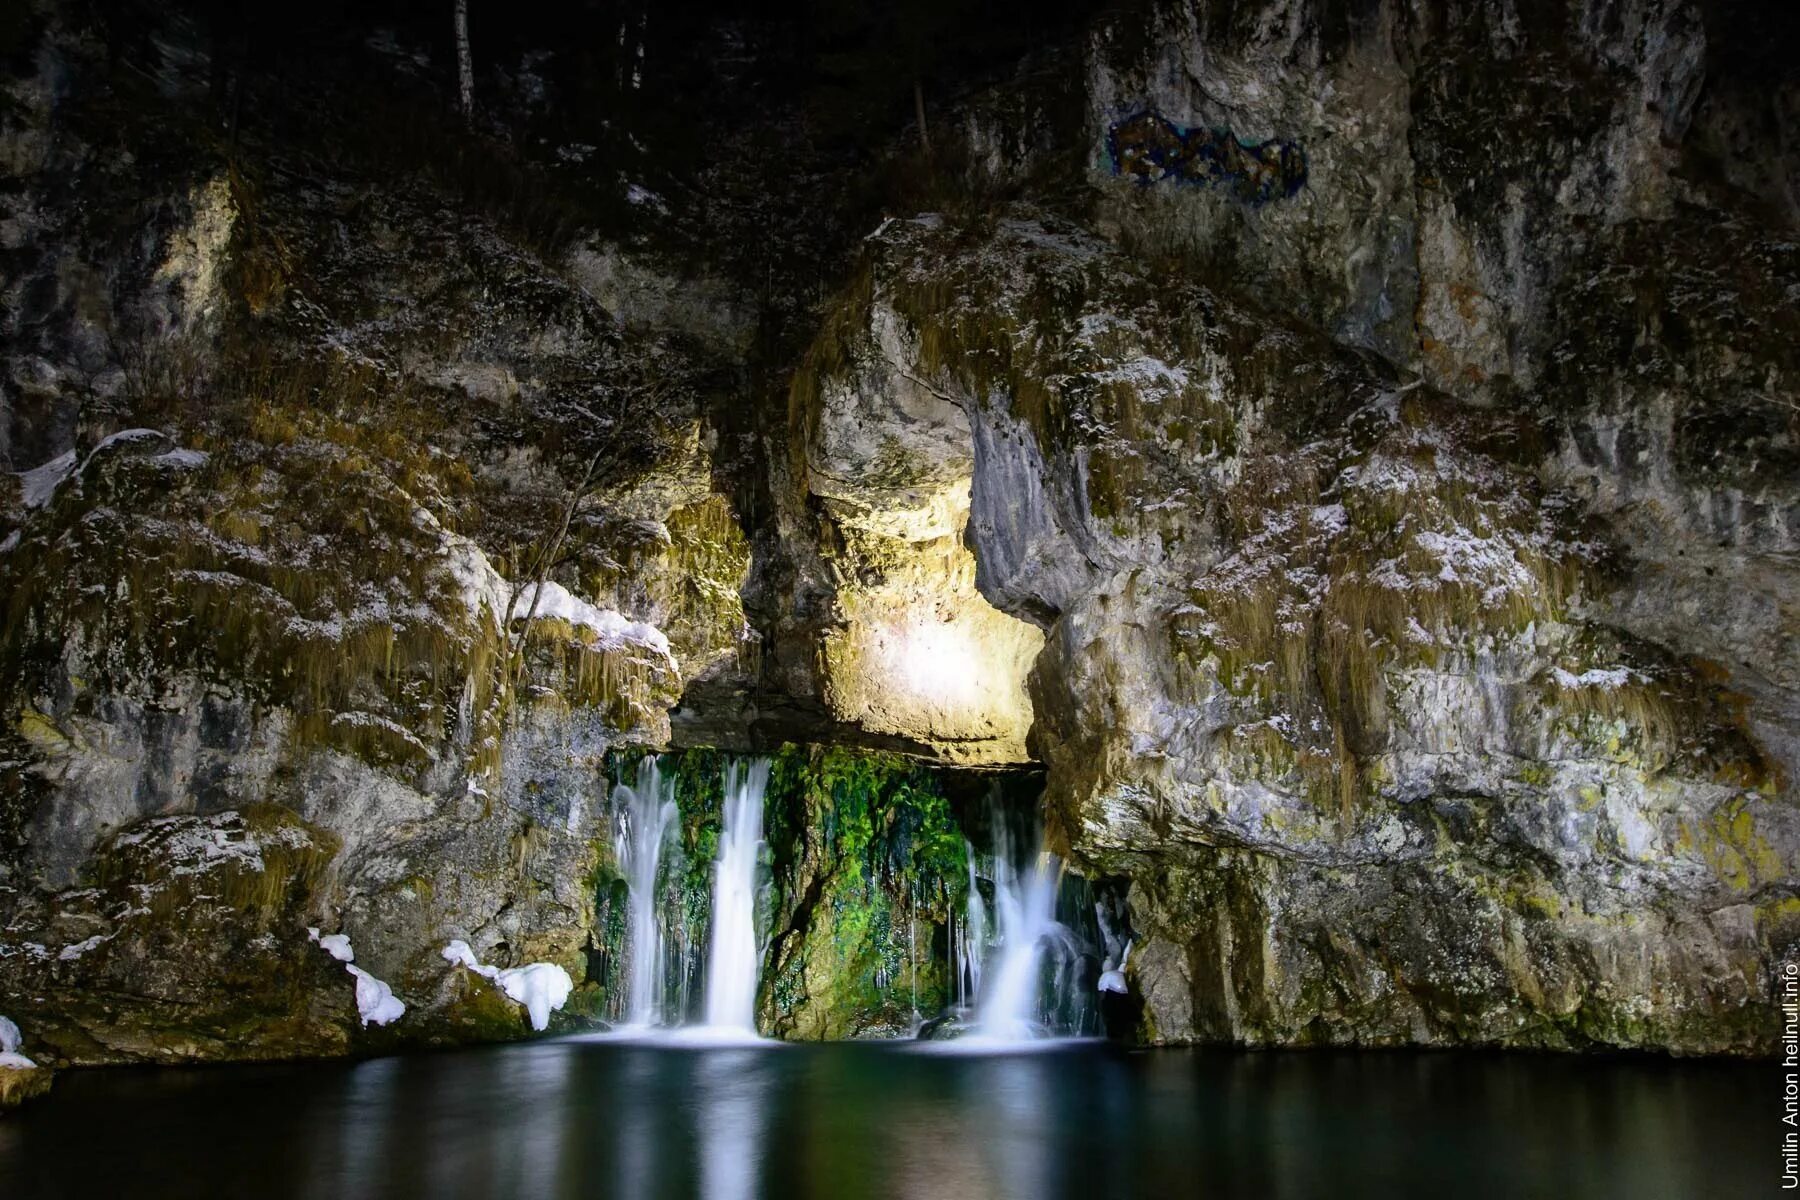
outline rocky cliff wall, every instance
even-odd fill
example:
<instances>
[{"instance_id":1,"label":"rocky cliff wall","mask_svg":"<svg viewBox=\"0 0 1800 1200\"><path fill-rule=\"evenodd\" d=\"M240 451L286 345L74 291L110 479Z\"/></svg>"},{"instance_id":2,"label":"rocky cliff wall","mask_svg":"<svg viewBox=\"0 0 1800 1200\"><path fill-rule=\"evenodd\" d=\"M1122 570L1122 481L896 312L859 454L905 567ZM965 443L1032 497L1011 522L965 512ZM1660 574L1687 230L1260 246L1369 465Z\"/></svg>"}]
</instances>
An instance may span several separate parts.
<instances>
[{"instance_id":1,"label":"rocky cliff wall","mask_svg":"<svg viewBox=\"0 0 1800 1200\"><path fill-rule=\"evenodd\" d=\"M0 1006L67 1061L310 1054L525 1032L520 1010L440 952L455 937L497 967L553 961L578 982L566 1020L615 1010L611 760L642 746L852 742L958 768L1044 767L1052 841L1079 870L1128 896L1149 1039L1767 1052L1773 1041L1770 970L1800 937L1795 423L1794 82L1755 6L1545 3L1137 4L1113 8L934 107L931 158L889 112L847 153L806 101L773 103L753 64L783 43L727 23L695 36L661 90L585 125L571 77L494 70L485 125L461 128L404 30L350 37L331 64L234 85L198 17L159 13L109 21L40 3L12 38L0 132L6 614L0 649ZM957 857L854 836L869 813L945 834L932 783L851 756L793 770L763 1019L779 1033L824 1037L895 1027L896 980L941 991L939 959L897 974L895 920L944 929ZM411 1006L392 1028L362 1025L356 986L306 932L348 933L361 966ZM695 76L762 117L723 128L691 108ZM221 119L218 88L250 88L247 119ZM825 914L861 923L842 945L826 938Z\"/></svg>"},{"instance_id":2,"label":"rocky cliff wall","mask_svg":"<svg viewBox=\"0 0 1800 1200\"><path fill-rule=\"evenodd\" d=\"M871 241L869 282L859 290L870 355L885 355L897 389L921 381L965 410L975 458L970 540L986 596L1047 632L1032 673L1033 747L1050 769L1048 803L1063 845L1091 870L1133 878L1133 922L1151 937L1138 963L1157 1037L1293 1042L1663 1046L1690 1051L1755 1050L1771 1035L1767 970L1793 936L1790 869L1799 832L1784 764L1762 742L1723 669L1618 624L1616 604L1647 604L1625 536L1572 490L1554 425L1446 397L1422 381L1403 383L1299 324L1197 283L1155 277L1107 242L1021 209L990 223L896 222Z\"/></svg>"}]
</instances>

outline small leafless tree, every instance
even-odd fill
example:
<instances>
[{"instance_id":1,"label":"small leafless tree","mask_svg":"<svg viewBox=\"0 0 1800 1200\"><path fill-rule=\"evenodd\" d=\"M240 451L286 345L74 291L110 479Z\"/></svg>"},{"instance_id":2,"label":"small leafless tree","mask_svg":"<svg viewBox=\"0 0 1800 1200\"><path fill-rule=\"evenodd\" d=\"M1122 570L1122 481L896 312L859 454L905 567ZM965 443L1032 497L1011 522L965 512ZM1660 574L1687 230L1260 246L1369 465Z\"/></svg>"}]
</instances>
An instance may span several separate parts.
<instances>
[{"instance_id":1,"label":"small leafless tree","mask_svg":"<svg viewBox=\"0 0 1800 1200\"><path fill-rule=\"evenodd\" d=\"M454 0L454 28L458 67L459 93L459 105L466 121L472 119L474 83L468 25L468 0Z\"/></svg>"},{"instance_id":2,"label":"small leafless tree","mask_svg":"<svg viewBox=\"0 0 1800 1200\"><path fill-rule=\"evenodd\" d=\"M590 442L573 462L582 464L550 521L522 552L514 550L515 564L502 626L501 694L509 706L524 676L529 629L548 585L557 570L580 556L581 545L571 545L571 532L582 510L604 487L617 482L616 476L626 461L644 452L654 420L644 416L662 411L676 385L667 377L659 377L638 388L621 390L614 399L615 408L602 427L618 432L634 421L631 437L612 432L602 435L596 444Z\"/></svg>"},{"instance_id":3,"label":"small leafless tree","mask_svg":"<svg viewBox=\"0 0 1800 1200\"><path fill-rule=\"evenodd\" d=\"M598 451L587 461L585 469L561 508L559 520L547 538L538 544L525 576L512 580L507 601L507 612L502 623L502 638L505 650L502 662L502 694L510 701L523 667L528 629L537 612L546 585L553 570L564 561L563 550L575 514L594 489L604 451ZM528 590L529 601L521 603Z\"/></svg>"}]
</instances>

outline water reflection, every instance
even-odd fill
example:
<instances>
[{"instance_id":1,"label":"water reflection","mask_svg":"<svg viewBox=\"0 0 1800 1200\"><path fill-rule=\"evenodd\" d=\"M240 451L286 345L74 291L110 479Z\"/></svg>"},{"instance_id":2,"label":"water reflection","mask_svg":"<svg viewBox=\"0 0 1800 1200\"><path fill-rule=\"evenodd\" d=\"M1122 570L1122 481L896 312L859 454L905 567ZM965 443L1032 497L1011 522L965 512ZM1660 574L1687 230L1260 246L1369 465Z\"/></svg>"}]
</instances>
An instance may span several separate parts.
<instances>
[{"instance_id":1,"label":"water reflection","mask_svg":"<svg viewBox=\"0 0 1800 1200\"><path fill-rule=\"evenodd\" d=\"M655 1065L648 1055L627 1052L623 1057L620 1076L622 1101L611 1124L615 1146L617 1194L622 1200L649 1200L656 1195L656 1168L654 1153L658 1123L668 1117L658 1113L655 1101Z\"/></svg>"},{"instance_id":2,"label":"water reflection","mask_svg":"<svg viewBox=\"0 0 1800 1200\"><path fill-rule=\"evenodd\" d=\"M332 1180L318 1189L320 1195L334 1194L345 1180L376 1180L383 1170L384 1123L399 1116L395 1085L405 1060L392 1058L368 1061L353 1067L342 1106L329 1122L315 1128L310 1139L321 1147L317 1158Z\"/></svg>"},{"instance_id":3,"label":"water reflection","mask_svg":"<svg viewBox=\"0 0 1800 1200\"><path fill-rule=\"evenodd\" d=\"M1014 1056L996 1060L988 1074L992 1100L986 1109L986 1136L982 1139L993 1175L987 1191L993 1196L1027 1200L1052 1194L1049 1138L1045 1134L1053 1128L1044 1109L1052 1094L1041 1069L1046 1059Z\"/></svg>"},{"instance_id":4,"label":"water reflection","mask_svg":"<svg viewBox=\"0 0 1800 1200\"><path fill-rule=\"evenodd\" d=\"M749 1200L759 1194L758 1182L761 1160L763 1119L771 1083L768 1052L759 1050L719 1050L697 1056L702 1064L698 1073L702 1099L697 1108L695 1136L700 1145L701 1189L702 1200Z\"/></svg>"},{"instance_id":5,"label":"water reflection","mask_svg":"<svg viewBox=\"0 0 1800 1200\"><path fill-rule=\"evenodd\" d=\"M507 1122L507 1131L492 1161L491 1185L484 1194L494 1196L555 1196L563 1193L562 1163L571 1071L576 1058L557 1047L534 1046L524 1055L518 1077L507 1081L509 1090L519 1095Z\"/></svg>"},{"instance_id":6,"label":"water reflection","mask_svg":"<svg viewBox=\"0 0 1800 1200\"><path fill-rule=\"evenodd\" d=\"M1456 1055L1163 1053L1126 1055L1081 1045L1060 1053L985 1058L918 1055L872 1046L704 1049L566 1041L396 1058L358 1064L65 1074L50 1101L8 1118L0 1144L0 1194L8 1199L60 1195L339 1197L618 1197L622 1200L893 1197L897 1200L1043 1200L1095 1196L1626 1196L1645 1198L1753 1194L1761 1183L1756 1102L1773 1068L1739 1064Z\"/></svg>"}]
</instances>

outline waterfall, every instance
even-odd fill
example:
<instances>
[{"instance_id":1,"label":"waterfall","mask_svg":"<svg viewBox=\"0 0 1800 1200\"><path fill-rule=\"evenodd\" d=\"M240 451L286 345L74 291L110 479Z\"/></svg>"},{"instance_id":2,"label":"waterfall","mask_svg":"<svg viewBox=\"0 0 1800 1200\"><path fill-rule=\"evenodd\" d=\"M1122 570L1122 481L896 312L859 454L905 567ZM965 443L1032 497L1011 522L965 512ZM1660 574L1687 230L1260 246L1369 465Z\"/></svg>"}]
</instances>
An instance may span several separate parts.
<instances>
[{"instance_id":1,"label":"waterfall","mask_svg":"<svg viewBox=\"0 0 1800 1200\"><path fill-rule=\"evenodd\" d=\"M988 925L987 907L979 888L976 872L976 852L966 838L964 843L968 870L968 888L964 921L953 942L957 960L956 969L959 1006L965 1008L980 994L983 957L986 952Z\"/></svg>"},{"instance_id":2,"label":"waterfall","mask_svg":"<svg viewBox=\"0 0 1800 1200\"><path fill-rule=\"evenodd\" d=\"M988 950L987 961L970 972L976 996L975 1031L983 1040L1020 1041L1053 1033L1075 981L1081 948L1073 932L1055 918L1062 873L1061 862L1047 850L1024 856L1016 855L1004 815L994 811L995 849L992 862L994 945ZM965 935L975 952L968 960L977 962L989 915L972 876ZM1053 967L1046 988L1046 961Z\"/></svg>"},{"instance_id":3,"label":"waterfall","mask_svg":"<svg viewBox=\"0 0 1800 1200\"><path fill-rule=\"evenodd\" d=\"M769 774L769 760L760 758L747 764L732 762L726 773L724 810L716 863L707 976L705 982L706 1025L714 1028L755 1034L755 1005L760 962L756 933L757 877L762 839L763 800Z\"/></svg>"},{"instance_id":4,"label":"waterfall","mask_svg":"<svg viewBox=\"0 0 1800 1200\"><path fill-rule=\"evenodd\" d=\"M1060 952L1070 935L1054 918L1056 894L1061 871L1053 855L1040 852L1022 873L1004 854L995 857L995 911L998 939L989 987L978 997L977 1024L982 1035L1013 1041L1034 1036L1045 1027L1042 1018L1043 964L1046 947ZM1058 975L1069 956L1057 954Z\"/></svg>"},{"instance_id":5,"label":"waterfall","mask_svg":"<svg viewBox=\"0 0 1800 1200\"><path fill-rule=\"evenodd\" d=\"M646 756L639 764L635 787L620 784L613 793L616 845L628 888L629 971L626 1019L629 1026L642 1027L663 1023L665 1017L664 988L665 970L664 935L659 916L659 873L665 840L677 817L673 781L663 781L656 756Z\"/></svg>"}]
</instances>

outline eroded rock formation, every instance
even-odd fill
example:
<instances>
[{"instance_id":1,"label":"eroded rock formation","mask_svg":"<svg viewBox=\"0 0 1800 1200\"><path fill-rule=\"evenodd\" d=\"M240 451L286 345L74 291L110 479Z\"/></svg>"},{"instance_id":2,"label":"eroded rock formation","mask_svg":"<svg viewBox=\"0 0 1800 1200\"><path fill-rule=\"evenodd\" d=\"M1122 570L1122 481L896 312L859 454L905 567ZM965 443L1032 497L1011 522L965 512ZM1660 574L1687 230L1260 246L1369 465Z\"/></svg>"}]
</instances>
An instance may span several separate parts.
<instances>
[{"instance_id":1,"label":"eroded rock formation","mask_svg":"<svg viewBox=\"0 0 1800 1200\"><path fill-rule=\"evenodd\" d=\"M459 938L483 964L558 963L580 984L560 1022L613 1012L620 931L609 785L642 748L839 743L910 757L786 750L772 802L765 1027L795 1037L903 1029L898 987L942 1003L944 932L966 869L954 807L928 768L1043 768L1052 841L1077 870L1127 898L1148 1038L1288 1044L1467 1044L1758 1053L1774 1044L1770 969L1800 938L1797 313L1795 73L1769 53L1761 9L1680 3L1174 4L1111 7L957 85L927 161L880 106L895 140L844 153L805 90L768 102L781 36L699 19L681 62L763 117L719 130L671 70L657 118L622 106L606 129L580 115L584 70L498 77L488 126L471 135L440 111L433 62L394 33L348 37L318 77L273 76L227 136L200 118L231 66L185 16L96 19L37 4L11 49L0 149L4 291L7 620L0 646L0 1006L62 1062L310 1054L522 1032L518 1008L441 952ZM364 1028L344 970L306 936L341 931L409 1008L393 1026ZM685 775L683 905L698 903L718 806L696 757Z\"/></svg>"}]
</instances>

